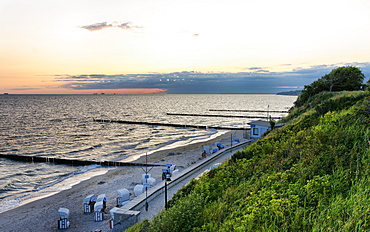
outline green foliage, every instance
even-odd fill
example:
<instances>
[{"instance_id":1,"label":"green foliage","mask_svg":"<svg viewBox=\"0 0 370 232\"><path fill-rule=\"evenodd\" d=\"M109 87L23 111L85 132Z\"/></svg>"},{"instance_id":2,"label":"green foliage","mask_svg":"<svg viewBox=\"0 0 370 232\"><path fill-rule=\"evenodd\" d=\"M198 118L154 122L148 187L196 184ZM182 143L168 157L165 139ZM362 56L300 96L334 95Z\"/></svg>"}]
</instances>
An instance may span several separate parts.
<instances>
[{"instance_id":1,"label":"green foliage","mask_svg":"<svg viewBox=\"0 0 370 232\"><path fill-rule=\"evenodd\" d=\"M317 94L321 92L327 91L331 92L346 91L351 91L360 90L364 86L363 81L365 77L361 70L355 67L351 66L341 67L334 69L328 74L325 75L319 79L315 81L309 85L305 85L301 95L299 95L295 103L295 107L300 107L304 105L310 98Z\"/></svg>"},{"instance_id":2,"label":"green foliage","mask_svg":"<svg viewBox=\"0 0 370 232\"><path fill-rule=\"evenodd\" d=\"M189 182L191 183L189 183L181 189L174 195L170 201L168 201L168 206L171 207L176 204L176 202L189 194L194 188L196 183L197 183L194 179Z\"/></svg>"},{"instance_id":3,"label":"green foliage","mask_svg":"<svg viewBox=\"0 0 370 232\"><path fill-rule=\"evenodd\" d=\"M202 218L201 213L205 204L205 199L204 195L196 194L190 194L184 198L175 205L168 210L163 212L159 215L153 219L150 229L151 232L176 231L190 231L194 228L201 226Z\"/></svg>"},{"instance_id":4,"label":"green foliage","mask_svg":"<svg viewBox=\"0 0 370 232\"><path fill-rule=\"evenodd\" d=\"M359 90L362 85L363 81L365 77L361 70L355 67L351 66L346 66L348 67L340 67L332 70L330 74L325 75L322 79L329 85L329 90L330 92L335 91L345 91L343 90L352 91Z\"/></svg>"},{"instance_id":5,"label":"green foliage","mask_svg":"<svg viewBox=\"0 0 370 232\"><path fill-rule=\"evenodd\" d=\"M370 231L370 211L370 168L370 97L368 92L343 92L337 93L323 92L313 97L302 106L292 110L284 127L273 130L267 135L242 151L235 153L230 160L192 183L176 194L171 208L157 216L150 224L149 231Z\"/></svg>"},{"instance_id":6,"label":"green foliage","mask_svg":"<svg viewBox=\"0 0 370 232\"><path fill-rule=\"evenodd\" d=\"M147 232L149 231L149 227L150 225L148 220L146 218L145 220L133 226L126 230L126 232Z\"/></svg>"}]
</instances>

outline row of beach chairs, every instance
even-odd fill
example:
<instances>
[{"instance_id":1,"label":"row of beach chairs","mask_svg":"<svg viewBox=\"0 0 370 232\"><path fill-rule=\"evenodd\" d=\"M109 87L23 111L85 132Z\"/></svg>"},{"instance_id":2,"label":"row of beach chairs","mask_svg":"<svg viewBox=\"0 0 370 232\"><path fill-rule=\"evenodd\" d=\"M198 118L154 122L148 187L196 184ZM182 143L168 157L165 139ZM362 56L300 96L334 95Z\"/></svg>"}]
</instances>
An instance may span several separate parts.
<instances>
[{"instance_id":1,"label":"row of beach chairs","mask_svg":"<svg viewBox=\"0 0 370 232\"><path fill-rule=\"evenodd\" d=\"M83 203L83 209L84 213L94 213L94 221L98 222L104 220L104 214L107 204L106 194L101 194L97 196L94 193L84 198ZM113 229L114 212L123 206L130 202L130 192L127 188L117 189L117 205L110 210L111 219L110 220L110 228ZM142 184L137 184L134 188L134 192L133 190L134 197L138 197L140 195L145 192L146 188L152 188L156 183L156 179L152 178L150 173L145 173L147 174L142 174ZM59 208L58 212L60 217L58 221L58 229L65 229L69 228L70 224L69 219L69 209L65 208ZM176 174L179 171L176 169L176 165L167 164L167 169L166 169L171 176Z\"/></svg>"},{"instance_id":2,"label":"row of beach chairs","mask_svg":"<svg viewBox=\"0 0 370 232\"><path fill-rule=\"evenodd\" d=\"M206 155L210 155L217 152L218 151L225 148L225 145L221 144L223 143L217 142L212 147L208 146L204 146L202 150L202 157L205 158L208 156ZM237 138L236 137L232 143L232 145L235 145L239 143L241 141Z\"/></svg>"}]
</instances>

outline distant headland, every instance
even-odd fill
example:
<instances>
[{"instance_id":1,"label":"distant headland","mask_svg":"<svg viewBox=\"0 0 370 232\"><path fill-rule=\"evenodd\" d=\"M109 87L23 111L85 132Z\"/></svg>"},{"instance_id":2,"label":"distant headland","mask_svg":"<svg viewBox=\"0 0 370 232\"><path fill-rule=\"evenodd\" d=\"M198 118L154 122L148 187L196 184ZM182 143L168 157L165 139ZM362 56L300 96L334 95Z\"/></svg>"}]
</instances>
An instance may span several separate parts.
<instances>
[{"instance_id":1,"label":"distant headland","mask_svg":"<svg viewBox=\"0 0 370 232\"><path fill-rule=\"evenodd\" d=\"M277 95L286 95L297 96L301 94L302 92L302 90L297 90L293 91L281 92L277 93Z\"/></svg>"}]
</instances>

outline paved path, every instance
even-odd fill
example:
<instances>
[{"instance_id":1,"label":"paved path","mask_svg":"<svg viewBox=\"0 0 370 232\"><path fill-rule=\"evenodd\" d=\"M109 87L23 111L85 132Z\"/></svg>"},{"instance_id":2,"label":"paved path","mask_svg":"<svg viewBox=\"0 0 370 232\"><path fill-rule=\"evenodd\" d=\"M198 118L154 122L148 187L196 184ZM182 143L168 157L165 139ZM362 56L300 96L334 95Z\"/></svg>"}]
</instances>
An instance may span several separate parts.
<instances>
[{"instance_id":1,"label":"paved path","mask_svg":"<svg viewBox=\"0 0 370 232\"><path fill-rule=\"evenodd\" d=\"M168 189L167 194L168 192L168 200L172 199L173 195L179 190L193 179L199 176L205 171L210 169L214 164L218 163L222 163L232 156L232 154L236 152L237 150L241 150L244 146L237 149L225 153L220 156L193 173L187 177L178 182L177 184ZM142 221L146 219L150 220L161 211L164 210L165 206L164 191L162 193L153 199L149 202L149 208L147 212L143 206L140 210L141 212L140 217L140 221Z\"/></svg>"},{"instance_id":2,"label":"paved path","mask_svg":"<svg viewBox=\"0 0 370 232\"><path fill-rule=\"evenodd\" d=\"M220 151L203 160L197 164L186 169L182 171L175 176L171 177L172 181L168 185L167 196L168 200L172 199L172 196L180 189L194 178L198 177L205 171L210 169L214 164L219 163L223 163L228 159L237 151L242 149L250 144L251 140L248 140L236 145L231 148L230 147ZM152 220L155 215L156 215L165 208L164 182L161 182L148 191L148 199L145 198L145 192L126 205L120 209L122 213L128 210L140 211L139 222L145 220L145 219ZM145 202L148 202L149 206L148 211L146 211L145 206Z\"/></svg>"}]
</instances>

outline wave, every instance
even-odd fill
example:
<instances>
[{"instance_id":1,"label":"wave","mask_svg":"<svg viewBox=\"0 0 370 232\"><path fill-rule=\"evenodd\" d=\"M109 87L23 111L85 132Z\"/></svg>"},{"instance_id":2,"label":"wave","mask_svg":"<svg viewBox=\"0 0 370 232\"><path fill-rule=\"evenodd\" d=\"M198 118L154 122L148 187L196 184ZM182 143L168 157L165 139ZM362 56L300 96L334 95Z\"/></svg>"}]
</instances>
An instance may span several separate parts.
<instances>
[{"instance_id":1,"label":"wave","mask_svg":"<svg viewBox=\"0 0 370 232\"><path fill-rule=\"evenodd\" d=\"M128 162L132 162L136 160L145 155L148 155L158 151L172 149L174 148L186 146L195 143L207 141L222 135L228 132L228 130L223 131L221 130L208 130L207 133L203 134L199 134L191 136L183 136L178 139L174 140L170 140L166 142L158 143L160 144L155 144L155 148L151 149L147 148L146 150L149 152L143 153L138 153L124 159L123 159L119 161Z\"/></svg>"},{"instance_id":2,"label":"wave","mask_svg":"<svg viewBox=\"0 0 370 232\"><path fill-rule=\"evenodd\" d=\"M98 145L94 145L90 147L81 149L68 152L70 154L82 152L84 152L98 148L103 147L103 145L101 144L96 144Z\"/></svg>"},{"instance_id":3,"label":"wave","mask_svg":"<svg viewBox=\"0 0 370 232\"><path fill-rule=\"evenodd\" d=\"M97 165L96 164L92 165L82 166L79 170L60 179L56 181L51 183L44 186L42 186L34 190L32 190L32 192L39 191L48 187L52 186L76 175L84 173L93 169L100 168L101 166L102 165Z\"/></svg>"},{"instance_id":4,"label":"wave","mask_svg":"<svg viewBox=\"0 0 370 232\"><path fill-rule=\"evenodd\" d=\"M78 183L82 181L90 178L94 176L102 174L101 172L96 172L95 174L91 173L87 176L79 179L79 175L84 174L95 169L101 168L101 165L88 165L81 167L76 171L53 182L42 186L36 189L28 191L20 196L4 199L0 203L0 212L2 212L19 206L26 201L28 202L43 198L57 193L65 189L69 188ZM57 185L63 181L63 187L57 187L51 190L50 188ZM41 191L47 189L48 194L34 194ZM66 180L73 179L71 178L75 178L75 180L70 181L69 184L65 184ZM109 169L107 169L103 172L105 172Z\"/></svg>"}]
</instances>

